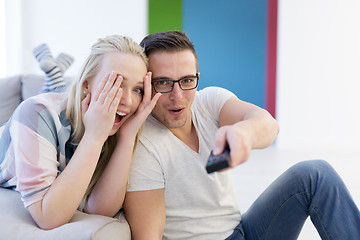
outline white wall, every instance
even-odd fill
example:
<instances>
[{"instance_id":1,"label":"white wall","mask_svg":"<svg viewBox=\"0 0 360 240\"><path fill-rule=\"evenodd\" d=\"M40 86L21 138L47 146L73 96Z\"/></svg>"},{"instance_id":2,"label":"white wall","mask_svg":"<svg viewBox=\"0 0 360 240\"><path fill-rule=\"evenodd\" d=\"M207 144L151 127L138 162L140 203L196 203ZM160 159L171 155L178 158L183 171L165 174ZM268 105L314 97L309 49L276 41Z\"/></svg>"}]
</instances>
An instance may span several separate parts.
<instances>
[{"instance_id":1,"label":"white wall","mask_svg":"<svg viewBox=\"0 0 360 240\"><path fill-rule=\"evenodd\" d=\"M5 54L1 54L5 52L5 2L2 0L0 0L0 77L5 77L6 65L6 61Z\"/></svg>"},{"instance_id":2,"label":"white wall","mask_svg":"<svg viewBox=\"0 0 360 240\"><path fill-rule=\"evenodd\" d=\"M276 146L283 147L320 148L360 148L360 13L360 0L305 0L299 1L279 0L278 28L278 69L277 110L281 131Z\"/></svg>"},{"instance_id":3,"label":"white wall","mask_svg":"<svg viewBox=\"0 0 360 240\"><path fill-rule=\"evenodd\" d=\"M279 0L278 66L277 115L281 128L276 147L329 148L360 147L360 26L360 0L301 0ZM41 73L31 51L34 47L43 42L48 44L55 55L62 51L74 56L76 61L66 74L71 75L76 74L87 54L91 45L97 38L112 34L121 34L131 36L138 42L147 34L147 0L75 0L1 0L6 2L7 33L6 37L7 63L7 76L22 73Z\"/></svg>"},{"instance_id":4,"label":"white wall","mask_svg":"<svg viewBox=\"0 0 360 240\"><path fill-rule=\"evenodd\" d=\"M5 0L6 6L7 33L6 37L7 59L8 66L6 73L7 76L22 73L37 73L42 74L32 53L33 48L42 43L47 43L55 56L63 51L73 56L76 60L67 73L67 75L72 75L76 74L87 56L91 45L99 38L114 34L128 35L138 42L147 34L147 0L75 0Z\"/></svg>"}]
</instances>

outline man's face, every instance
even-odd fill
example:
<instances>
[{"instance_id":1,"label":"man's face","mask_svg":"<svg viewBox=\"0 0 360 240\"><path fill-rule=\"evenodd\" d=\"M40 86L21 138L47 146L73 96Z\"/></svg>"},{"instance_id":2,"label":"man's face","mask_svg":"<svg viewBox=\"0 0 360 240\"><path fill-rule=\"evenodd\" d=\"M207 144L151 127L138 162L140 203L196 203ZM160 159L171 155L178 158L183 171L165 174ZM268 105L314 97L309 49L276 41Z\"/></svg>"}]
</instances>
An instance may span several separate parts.
<instances>
[{"instance_id":1,"label":"man's face","mask_svg":"<svg viewBox=\"0 0 360 240\"><path fill-rule=\"evenodd\" d=\"M163 93L152 112L152 115L169 129L174 129L190 127L191 125L191 113L190 109L196 93L196 89L183 91L180 87L178 83L175 83L171 92L167 93ZM197 73L195 57L190 50L186 50L178 52L167 52L161 51L152 53L149 57L149 69L152 73L152 78L165 78L175 80L177 80L185 76L193 76ZM155 93L153 89L153 94Z\"/></svg>"}]
</instances>

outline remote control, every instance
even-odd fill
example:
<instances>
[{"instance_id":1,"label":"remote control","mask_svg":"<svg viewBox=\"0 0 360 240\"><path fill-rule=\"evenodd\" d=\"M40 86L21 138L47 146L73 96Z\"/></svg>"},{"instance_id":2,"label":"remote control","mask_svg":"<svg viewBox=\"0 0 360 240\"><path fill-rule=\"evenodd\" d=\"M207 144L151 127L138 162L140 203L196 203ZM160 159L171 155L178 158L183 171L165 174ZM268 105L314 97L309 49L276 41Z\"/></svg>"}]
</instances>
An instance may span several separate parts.
<instances>
[{"instance_id":1,"label":"remote control","mask_svg":"<svg viewBox=\"0 0 360 240\"><path fill-rule=\"evenodd\" d=\"M210 173L221 170L230 166L230 155L229 157L230 150L228 146L226 146L224 150L224 152L219 155L213 155L213 152L211 151L208 161L206 165L206 169L207 173Z\"/></svg>"}]
</instances>

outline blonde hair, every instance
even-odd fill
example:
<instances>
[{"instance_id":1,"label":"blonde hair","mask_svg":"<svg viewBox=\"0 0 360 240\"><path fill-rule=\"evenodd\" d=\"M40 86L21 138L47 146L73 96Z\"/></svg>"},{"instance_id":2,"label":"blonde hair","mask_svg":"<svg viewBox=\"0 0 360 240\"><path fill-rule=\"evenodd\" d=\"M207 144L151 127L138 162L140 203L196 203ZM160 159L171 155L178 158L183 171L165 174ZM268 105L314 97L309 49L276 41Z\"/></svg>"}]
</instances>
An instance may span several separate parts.
<instances>
[{"instance_id":1,"label":"blonde hair","mask_svg":"<svg viewBox=\"0 0 360 240\"><path fill-rule=\"evenodd\" d=\"M81 104L82 100L85 98L84 89L84 82L93 79L98 72L102 60L105 54L112 52L132 53L141 57L146 65L148 64L148 60L141 47L129 37L116 35L113 35L100 39L91 47L91 51L84 64L78 76L75 78L68 94L68 99L66 112L66 116L72 127L72 143L76 144L80 142L85 130L82 119ZM103 172L112 154L117 142L118 133L108 137L104 144L103 151L89 185L86 191L83 199L79 207L80 212L84 210L88 198L93 188ZM140 132L139 132L135 142L137 143Z\"/></svg>"}]
</instances>

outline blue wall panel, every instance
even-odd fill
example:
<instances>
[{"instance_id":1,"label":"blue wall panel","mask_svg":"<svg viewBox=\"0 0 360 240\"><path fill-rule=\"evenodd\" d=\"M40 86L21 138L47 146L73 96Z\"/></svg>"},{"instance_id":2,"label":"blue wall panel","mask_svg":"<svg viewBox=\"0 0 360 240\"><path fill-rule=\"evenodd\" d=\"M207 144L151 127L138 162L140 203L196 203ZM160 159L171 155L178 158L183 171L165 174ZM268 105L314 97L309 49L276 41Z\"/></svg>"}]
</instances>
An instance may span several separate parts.
<instances>
[{"instance_id":1,"label":"blue wall panel","mask_svg":"<svg viewBox=\"0 0 360 240\"><path fill-rule=\"evenodd\" d=\"M200 81L199 85L199 89L209 86L220 86L230 90L236 94L240 99L251 102L261 107L265 107L265 80L266 12L266 0L183 0L183 29L194 43L199 60Z\"/></svg>"}]
</instances>

